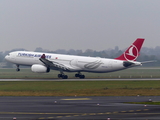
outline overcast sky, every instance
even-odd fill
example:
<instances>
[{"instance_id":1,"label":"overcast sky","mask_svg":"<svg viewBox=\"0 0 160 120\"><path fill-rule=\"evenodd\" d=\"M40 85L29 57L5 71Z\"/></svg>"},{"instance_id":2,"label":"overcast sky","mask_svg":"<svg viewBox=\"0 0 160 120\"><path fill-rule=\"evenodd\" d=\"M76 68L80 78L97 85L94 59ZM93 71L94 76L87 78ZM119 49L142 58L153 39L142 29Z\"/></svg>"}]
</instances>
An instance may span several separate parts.
<instances>
[{"instance_id":1,"label":"overcast sky","mask_svg":"<svg viewBox=\"0 0 160 120\"><path fill-rule=\"evenodd\" d=\"M79 49L85 50L88 49L98 50L97 51L103 50L117 46L121 49L128 47L137 38L145 38L144 46L153 48L160 45L160 0L0 0L0 51L11 50L15 48L24 48L28 50L34 50L38 47L43 47L41 48L50 50L65 49L67 50L72 49L78 50Z\"/></svg>"}]
</instances>

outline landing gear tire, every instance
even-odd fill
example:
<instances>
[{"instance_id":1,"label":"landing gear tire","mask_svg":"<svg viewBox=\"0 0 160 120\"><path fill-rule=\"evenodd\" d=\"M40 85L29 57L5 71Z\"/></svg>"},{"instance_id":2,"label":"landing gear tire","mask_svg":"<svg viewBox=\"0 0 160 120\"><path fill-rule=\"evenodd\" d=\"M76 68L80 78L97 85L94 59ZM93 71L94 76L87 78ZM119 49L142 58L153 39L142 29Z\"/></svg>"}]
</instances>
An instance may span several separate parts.
<instances>
[{"instance_id":1,"label":"landing gear tire","mask_svg":"<svg viewBox=\"0 0 160 120\"><path fill-rule=\"evenodd\" d=\"M59 74L58 73L58 78L67 79L68 79L68 76L67 75Z\"/></svg>"},{"instance_id":2,"label":"landing gear tire","mask_svg":"<svg viewBox=\"0 0 160 120\"><path fill-rule=\"evenodd\" d=\"M68 76L67 75L63 75L62 78L63 79L68 79Z\"/></svg>"},{"instance_id":3,"label":"landing gear tire","mask_svg":"<svg viewBox=\"0 0 160 120\"><path fill-rule=\"evenodd\" d=\"M62 78L62 74L58 74L58 78Z\"/></svg>"},{"instance_id":4,"label":"landing gear tire","mask_svg":"<svg viewBox=\"0 0 160 120\"><path fill-rule=\"evenodd\" d=\"M16 65L17 67L16 71L18 71L16 72L20 71L19 65Z\"/></svg>"},{"instance_id":5,"label":"landing gear tire","mask_svg":"<svg viewBox=\"0 0 160 120\"><path fill-rule=\"evenodd\" d=\"M85 77L85 75L79 74L75 74L75 77L79 77L80 79L84 79Z\"/></svg>"},{"instance_id":6,"label":"landing gear tire","mask_svg":"<svg viewBox=\"0 0 160 120\"><path fill-rule=\"evenodd\" d=\"M85 75L80 75L79 77L80 79L84 79L85 77Z\"/></svg>"},{"instance_id":7,"label":"landing gear tire","mask_svg":"<svg viewBox=\"0 0 160 120\"><path fill-rule=\"evenodd\" d=\"M21 70L19 69L18 67L16 70L17 72Z\"/></svg>"},{"instance_id":8,"label":"landing gear tire","mask_svg":"<svg viewBox=\"0 0 160 120\"><path fill-rule=\"evenodd\" d=\"M80 75L79 74L75 74L75 77L79 77Z\"/></svg>"}]
</instances>

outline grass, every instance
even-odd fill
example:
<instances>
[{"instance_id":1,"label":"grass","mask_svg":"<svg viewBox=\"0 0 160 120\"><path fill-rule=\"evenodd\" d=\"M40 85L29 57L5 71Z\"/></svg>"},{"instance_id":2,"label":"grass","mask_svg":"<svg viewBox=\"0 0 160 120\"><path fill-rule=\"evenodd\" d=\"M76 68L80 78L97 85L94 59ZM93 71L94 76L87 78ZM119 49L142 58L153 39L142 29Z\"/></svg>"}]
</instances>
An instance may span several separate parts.
<instances>
[{"instance_id":1,"label":"grass","mask_svg":"<svg viewBox=\"0 0 160 120\"><path fill-rule=\"evenodd\" d=\"M150 101L152 102L127 102L125 103L134 104L139 104L152 105L160 105L160 102L154 102Z\"/></svg>"},{"instance_id":2,"label":"grass","mask_svg":"<svg viewBox=\"0 0 160 120\"><path fill-rule=\"evenodd\" d=\"M53 81L15 81L13 82L0 82L0 96L76 96L125 96L135 96L139 95L144 96L159 96L160 94L160 86L159 88L160 81L82 81L72 81L74 82L64 81L55 82Z\"/></svg>"},{"instance_id":3,"label":"grass","mask_svg":"<svg viewBox=\"0 0 160 120\"><path fill-rule=\"evenodd\" d=\"M155 81L151 80L145 81L126 81L126 79L130 78L160 78L160 69L158 68L148 68L150 69L142 68L144 69L138 68L134 68L136 69L129 69L121 71L110 73L105 73L101 74L95 73L83 73L85 74L87 79L98 78L100 79L97 81L56 81L9 81L0 81L0 96L76 96L128 96L135 96L139 95L144 96L160 96L160 81ZM0 79L57 79L57 74L59 74L60 73L56 71L52 71L49 73L40 74L31 72L31 70L29 69L21 69L21 71L16 73L15 69L0 69ZM121 81L101 81L101 78L121 78ZM74 75L76 73L66 73L69 77L70 79L75 78ZM122 79L125 79L125 81L122 81Z\"/></svg>"},{"instance_id":4,"label":"grass","mask_svg":"<svg viewBox=\"0 0 160 120\"><path fill-rule=\"evenodd\" d=\"M123 79L132 78L160 78L160 68L144 68L138 67L136 68L128 69L120 71L108 73L83 73L86 77L86 79L99 78L97 79L110 78L119 78ZM37 73L33 73L29 68L27 69L21 69L21 71L17 73L15 69L0 69L0 79L53 79L51 78L55 79L59 77L56 76L60 73L57 71L55 71L51 70L50 73L45 73L41 74ZM75 73L64 73L67 74L72 80L74 77Z\"/></svg>"}]
</instances>

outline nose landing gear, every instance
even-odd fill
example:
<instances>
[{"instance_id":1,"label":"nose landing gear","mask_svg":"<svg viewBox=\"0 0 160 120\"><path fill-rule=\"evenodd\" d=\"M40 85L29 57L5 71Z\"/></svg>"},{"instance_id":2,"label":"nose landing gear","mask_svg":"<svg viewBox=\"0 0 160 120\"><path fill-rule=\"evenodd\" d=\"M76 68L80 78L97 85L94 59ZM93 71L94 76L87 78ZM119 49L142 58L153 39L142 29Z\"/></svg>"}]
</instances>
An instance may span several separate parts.
<instances>
[{"instance_id":1,"label":"nose landing gear","mask_svg":"<svg viewBox=\"0 0 160 120\"><path fill-rule=\"evenodd\" d=\"M17 67L16 71L19 72L20 70L19 65L16 65Z\"/></svg>"}]
</instances>

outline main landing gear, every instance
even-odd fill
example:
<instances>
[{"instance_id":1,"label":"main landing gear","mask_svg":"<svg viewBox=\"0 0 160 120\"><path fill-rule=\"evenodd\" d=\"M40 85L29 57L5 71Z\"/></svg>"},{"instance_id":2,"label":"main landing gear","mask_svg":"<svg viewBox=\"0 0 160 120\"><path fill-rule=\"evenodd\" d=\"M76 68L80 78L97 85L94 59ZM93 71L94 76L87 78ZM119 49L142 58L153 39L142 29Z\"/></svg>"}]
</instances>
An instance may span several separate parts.
<instances>
[{"instance_id":1,"label":"main landing gear","mask_svg":"<svg viewBox=\"0 0 160 120\"><path fill-rule=\"evenodd\" d=\"M75 73L75 77L79 77L80 79L84 79L85 77L85 75L82 75L79 71L76 75Z\"/></svg>"},{"instance_id":2,"label":"main landing gear","mask_svg":"<svg viewBox=\"0 0 160 120\"><path fill-rule=\"evenodd\" d=\"M58 74L58 78L67 79L68 79L68 76L63 74Z\"/></svg>"},{"instance_id":3,"label":"main landing gear","mask_svg":"<svg viewBox=\"0 0 160 120\"><path fill-rule=\"evenodd\" d=\"M19 65L16 65L17 67L16 71L18 71L16 72L20 71Z\"/></svg>"},{"instance_id":4,"label":"main landing gear","mask_svg":"<svg viewBox=\"0 0 160 120\"><path fill-rule=\"evenodd\" d=\"M62 72L59 74L58 73L58 78L67 79L68 79L68 76L66 75ZM85 77L85 75L84 75L79 72L76 74L75 73L75 77L79 77L80 79L84 79Z\"/></svg>"},{"instance_id":5,"label":"main landing gear","mask_svg":"<svg viewBox=\"0 0 160 120\"><path fill-rule=\"evenodd\" d=\"M68 79L68 76L66 75L62 72L59 74L58 73L58 78L67 79Z\"/></svg>"}]
</instances>

